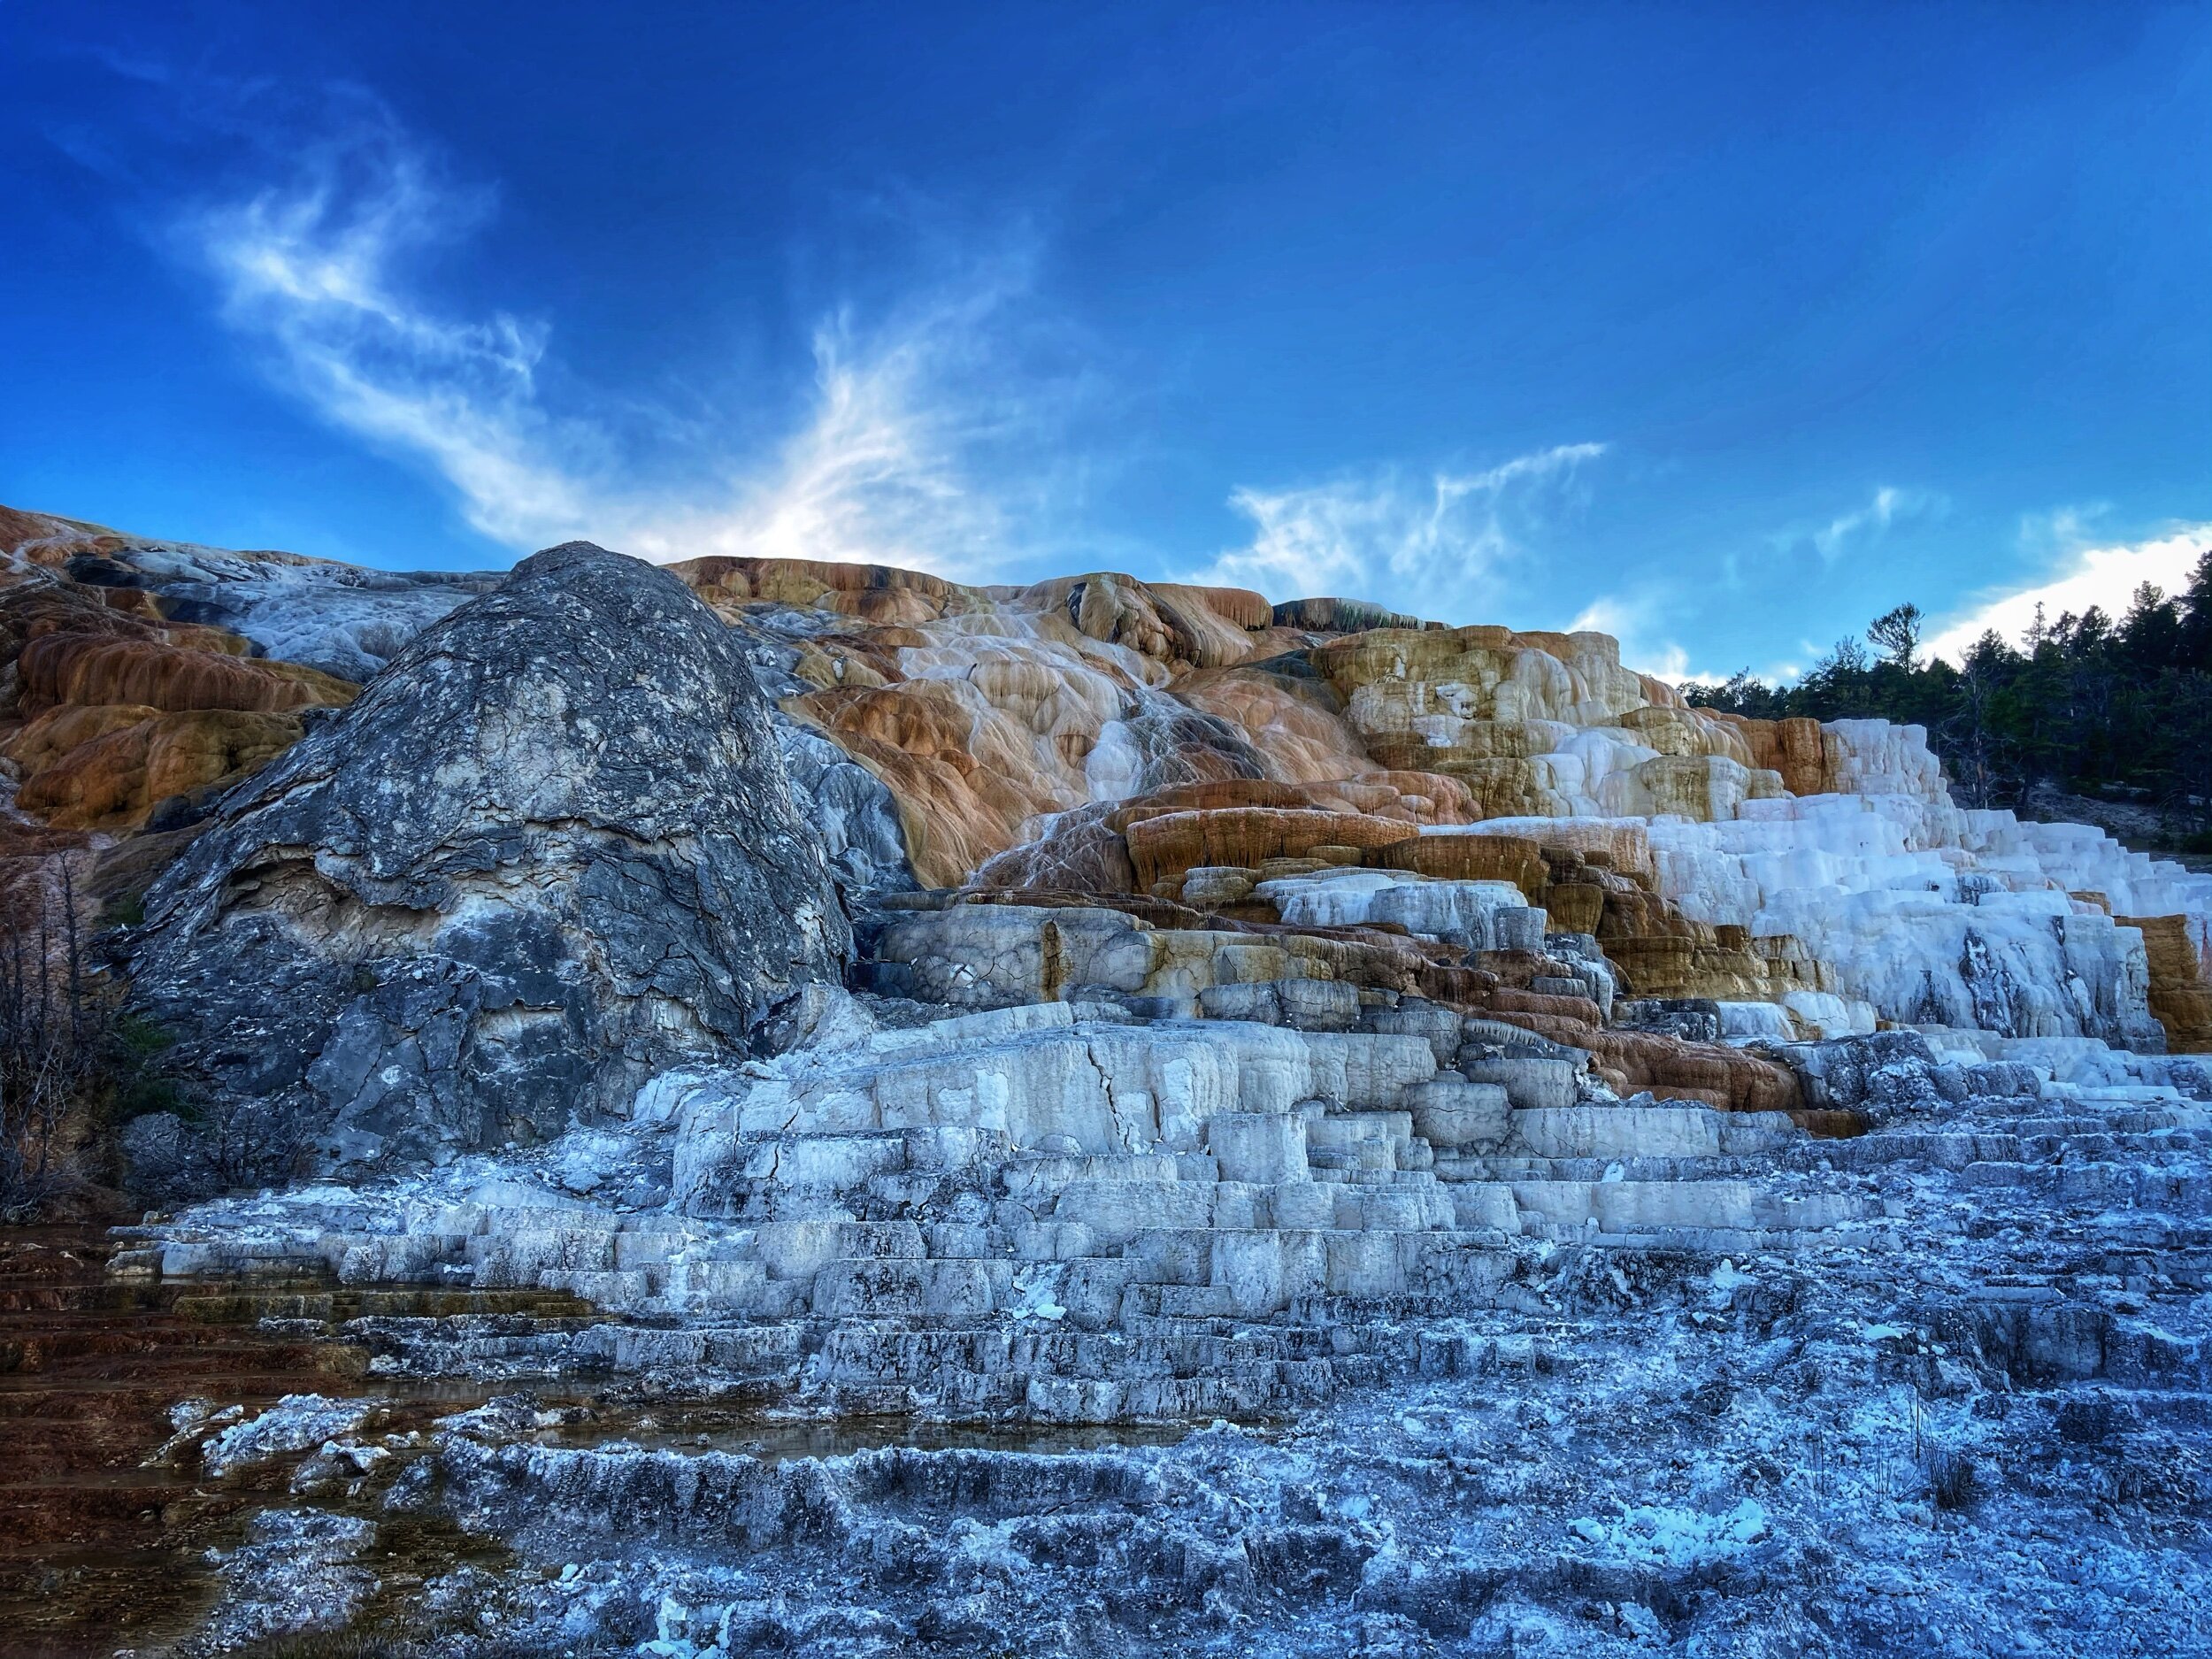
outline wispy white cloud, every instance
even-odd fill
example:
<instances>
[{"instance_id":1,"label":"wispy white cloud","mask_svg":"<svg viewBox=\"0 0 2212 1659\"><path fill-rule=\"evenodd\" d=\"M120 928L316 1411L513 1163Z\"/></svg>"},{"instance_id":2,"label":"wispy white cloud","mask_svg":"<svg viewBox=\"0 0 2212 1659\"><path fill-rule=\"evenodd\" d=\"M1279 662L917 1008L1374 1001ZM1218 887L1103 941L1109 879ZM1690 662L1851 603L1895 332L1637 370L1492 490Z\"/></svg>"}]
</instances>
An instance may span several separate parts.
<instances>
[{"instance_id":1,"label":"wispy white cloud","mask_svg":"<svg viewBox=\"0 0 2212 1659\"><path fill-rule=\"evenodd\" d=\"M1437 472L1417 481L1394 470L1275 492L1243 487L1231 494L1231 504L1254 522L1250 543L1222 554L1191 580L1255 588L1274 599L1325 595L1370 600L1407 612L1456 621L1479 620L1475 611L1501 603L1501 572L1523 552L1525 535L1572 498L1578 470L1605 453L1606 444L1583 442L1532 452L1477 472Z\"/></svg>"},{"instance_id":2,"label":"wispy white cloud","mask_svg":"<svg viewBox=\"0 0 2212 1659\"><path fill-rule=\"evenodd\" d=\"M1949 512L1950 499L1939 490L1884 485L1876 488L1864 503L1838 514L1824 525L1793 526L1770 538L1778 549L1809 547L1825 565L1834 565L1849 554L1869 549L1886 536L1894 527L1917 520L1939 518Z\"/></svg>"},{"instance_id":3,"label":"wispy white cloud","mask_svg":"<svg viewBox=\"0 0 2212 1659\"><path fill-rule=\"evenodd\" d=\"M442 312L408 278L419 255L476 231L494 205L489 192L457 187L442 177L420 144L374 108L340 138L310 147L286 182L191 214L186 234L223 286L226 317L267 349L273 371L328 421L430 469L449 484L468 524L517 550L582 535L663 561L713 553L886 562L975 579L1038 534L1059 476L1041 460L1018 487L982 483L979 455L1047 442L1065 384L1040 384L1005 357L1002 335L1029 292L1032 262L1019 247L934 273L895 308L865 319L847 309L826 316L813 331L811 396L781 442L733 449L714 420L691 422L680 455L666 454L672 421L651 422L659 453L646 457L615 401L561 407L543 384L550 326L497 311L470 318Z\"/></svg>"},{"instance_id":4,"label":"wispy white cloud","mask_svg":"<svg viewBox=\"0 0 2212 1659\"><path fill-rule=\"evenodd\" d=\"M2050 510L2024 513L2020 518L2016 539L2019 552L2025 557L2047 559L2067 557L2093 543L2099 537L2098 525L2111 517L2114 504L2104 500L2061 504Z\"/></svg>"},{"instance_id":5,"label":"wispy white cloud","mask_svg":"<svg viewBox=\"0 0 2212 1659\"><path fill-rule=\"evenodd\" d=\"M432 179L422 158L389 124L379 123L311 155L298 180L204 211L194 226L206 258L226 285L226 314L236 326L267 342L288 382L331 420L369 439L427 460L457 488L471 525L495 539L518 546L549 528L570 529L586 514L583 493L567 471L547 459L555 441L537 401L535 379L547 331L502 312L476 322L438 318L401 289L398 273L411 254L468 231L490 206L487 196L446 189Z\"/></svg>"},{"instance_id":6,"label":"wispy white cloud","mask_svg":"<svg viewBox=\"0 0 2212 1659\"><path fill-rule=\"evenodd\" d=\"M1648 597L1630 598L1620 595L1607 595L1596 599L1577 614L1568 625L1567 632L1593 631L1607 634L1619 640L1639 639L1655 618L1655 606Z\"/></svg>"},{"instance_id":7,"label":"wispy white cloud","mask_svg":"<svg viewBox=\"0 0 2212 1659\"><path fill-rule=\"evenodd\" d=\"M1992 590L1946 620L1927 643L1928 653L1958 664L1985 632L1993 630L2016 645L2032 626L2039 605L2052 622L2067 611L2081 614L2096 605L2116 620L2126 611L2139 586L2147 582L2171 595L2184 588L2200 557L2212 546L2212 523L2185 524L2149 539L2097 546L2082 544L2088 518L2078 512L2068 511L2024 525L2024 540L2054 538L2075 540L2047 579L2007 590Z\"/></svg>"},{"instance_id":8,"label":"wispy white cloud","mask_svg":"<svg viewBox=\"0 0 2212 1659\"><path fill-rule=\"evenodd\" d=\"M1019 486L980 477L978 453L1025 440L1024 422L1041 419L1028 392L1010 381L991 394L979 385L992 372L994 314L1018 301L1027 281L1025 262L1010 260L976 266L927 289L872 329L844 311L825 320L813 333L813 406L803 424L767 456L733 459L720 486L673 506L634 504L625 518L635 552L664 560L709 552L886 563L971 578L984 576L1014 555L1036 527L1037 492L1051 487L1041 472Z\"/></svg>"}]
</instances>

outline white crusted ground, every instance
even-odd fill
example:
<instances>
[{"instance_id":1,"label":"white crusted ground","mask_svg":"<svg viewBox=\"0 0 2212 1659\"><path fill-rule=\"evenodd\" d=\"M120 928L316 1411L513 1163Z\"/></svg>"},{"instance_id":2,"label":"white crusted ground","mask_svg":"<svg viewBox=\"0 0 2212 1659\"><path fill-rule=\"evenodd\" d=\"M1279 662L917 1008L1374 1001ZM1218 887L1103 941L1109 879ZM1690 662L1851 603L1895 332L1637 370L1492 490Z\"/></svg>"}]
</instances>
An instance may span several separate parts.
<instances>
[{"instance_id":1,"label":"white crusted ground","mask_svg":"<svg viewBox=\"0 0 2212 1659\"><path fill-rule=\"evenodd\" d=\"M1832 1098L1876 1111L1876 1133L1843 1142L1697 1108L1507 1104L1502 1136L1421 1190L1496 1194L1484 1228L1351 1210L1300 1229L1264 1212L1284 1187L1385 1193L1416 1171L1368 1167L1381 1180L1276 1180L1259 1216L1191 1210L1093 1258L1146 1262L1110 1302L1015 1240L1014 1218L818 1224L822 1210L902 1191L919 1214L969 1194L1100 1193L1079 1150L1021 1149L1024 1134L1119 1137L1110 1115L1010 1133L983 1179L902 1165L848 1185L800 1183L814 1220L793 1232L771 1180L703 1202L680 1171L793 1145L783 1127L745 1141L746 1113L879 1112L887 1076L936 1064L944 1031L865 1031L841 1007L826 1024L839 1041L740 1074L669 1079L631 1125L363 1189L332 1186L204 1207L152 1231L172 1271L322 1260L342 1275L574 1287L609 1310L588 1321L363 1319L343 1333L373 1349L376 1376L469 1373L545 1394L453 1417L422 1450L358 1448L342 1432L301 1474L297 1519L266 1518L231 1564L213 1632L270 1629L366 1606L385 1534L434 1517L514 1553L446 1576L411 1600L404 1633L456 1655L507 1637L528 1652L881 1654L2185 1654L2211 1647L2212 1233L2202 1077L2077 1041L2032 1045L1901 1033L1801 1056ZM1322 1280L1275 1306L1250 1301L1240 1279L1266 1233L1269 1249L1317 1248ZM1215 1022L1198 1029L1249 1071L1266 1048L1356 1039ZM856 1450L822 1458L778 1455L776 1420L836 1422ZM1064 1013L1027 1010L995 1018L1020 1056L1074 1040ZM1371 1071L1340 1071L1322 1121L1392 1116ZM1163 1185L1249 1206L1209 1149ZM741 1401L767 1445L688 1432L696 1413ZM1333 1262L1373 1264L1376 1237L1411 1280L1328 1283ZM954 1307L912 1299L934 1262L986 1298ZM1162 1446L1132 1419L1236 1417ZM805 1155L879 1140L880 1121L852 1117ZM583 1388L607 1402L602 1428L544 1405ZM892 1403L920 1417L862 1425L852 1411ZM1106 1053L1138 1030L1110 1020L1087 1039ZM984 1425L959 1445L929 1418ZM1104 1424L1073 1450L1064 1424ZM964 1048L970 1087L989 1056Z\"/></svg>"}]
</instances>

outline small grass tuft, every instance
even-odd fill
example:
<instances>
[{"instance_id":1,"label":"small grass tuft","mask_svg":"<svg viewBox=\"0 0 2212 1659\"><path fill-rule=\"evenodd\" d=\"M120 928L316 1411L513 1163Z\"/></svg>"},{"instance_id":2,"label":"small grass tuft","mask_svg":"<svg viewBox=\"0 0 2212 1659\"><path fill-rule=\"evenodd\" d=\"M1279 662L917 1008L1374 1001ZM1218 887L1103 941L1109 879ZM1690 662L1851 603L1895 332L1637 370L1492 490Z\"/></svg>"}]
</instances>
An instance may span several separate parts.
<instances>
[{"instance_id":1,"label":"small grass tuft","mask_svg":"<svg viewBox=\"0 0 2212 1659\"><path fill-rule=\"evenodd\" d=\"M1973 1458L1953 1448L1931 1446L1924 1460L1932 1501L1939 1510L1961 1511L1970 1507L1978 1494L1978 1473Z\"/></svg>"}]
</instances>

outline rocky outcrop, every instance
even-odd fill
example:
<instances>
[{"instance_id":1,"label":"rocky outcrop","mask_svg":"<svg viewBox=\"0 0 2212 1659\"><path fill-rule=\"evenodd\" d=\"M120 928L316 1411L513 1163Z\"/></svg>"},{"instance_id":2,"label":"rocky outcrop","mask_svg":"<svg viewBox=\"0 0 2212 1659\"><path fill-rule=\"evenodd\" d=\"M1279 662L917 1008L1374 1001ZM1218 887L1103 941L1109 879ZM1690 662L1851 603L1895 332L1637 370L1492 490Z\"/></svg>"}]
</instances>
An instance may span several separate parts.
<instances>
[{"instance_id":1,"label":"rocky outcrop","mask_svg":"<svg viewBox=\"0 0 2212 1659\"><path fill-rule=\"evenodd\" d=\"M1236 722L1164 692L1175 679L1242 662L1273 636L1271 610L1256 594L1143 582L1110 572L1060 579L1024 588L972 588L913 572L801 561L713 558L672 567L728 620L781 634L795 649L789 671L802 684L778 695L786 713L833 741L890 791L912 874L927 886L956 886L995 856L1030 839L1040 819L1171 784L1268 777L1270 767Z\"/></svg>"},{"instance_id":2,"label":"rocky outcrop","mask_svg":"<svg viewBox=\"0 0 2212 1659\"><path fill-rule=\"evenodd\" d=\"M1104 895L1139 893L1183 902L1183 885L1194 870L1251 868L1254 880L1330 863L1381 862L1388 849L1425 841L1417 832L1438 803L1422 789L1450 780L1374 773L1365 778L1297 785L1250 777L1178 783L1059 813L1040 823L1032 837L983 864L972 885L989 889L1068 890ZM1190 900L1212 910L1218 899Z\"/></svg>"},{"instance_id":3,"label":"rocky outcrop","mask_svg":"<svg viewBox=\"0 0 2212 1659\"><path fill-rule=\"evenodd\" d=\"M1413 629L1441 626L1406 614L1394 612L1370 602L1333 597L1310 597L1277 603L1273 608L1273 620L1278 626L1322 633L1353 633L1379 628Z\"/></svg>"},{"instance_id":4,"label":"rocky outcrop","mask_svg":"<svg viewBox=\"0 0 2212 1659\"><path fill-rule=\"evenodd\" d=\"M1705 710L1706 716L1733 724L1743 738L1755 766L1776 771L1791 795L1809 795L1832 792L1836 787L1839 753L1839 741L1814 720L1804 717L1764 721Z\"/></svg>"},{"instance_id":5,"label":"rocky outcrop","mask_svg":"<svg viewBox=\"0 0 2212 1659\"><path fill-rule=\"evenodd\" d=\"M818 831L795 804L768 717L735 636L672 576L588 544L572 543L526 560L506 583L412 641L349 710L325 722L226 803L221 818L154 889L130 953L138 1003L181 1039L177 1056L221 1096L287 1102L326 1158L425 1155L557 1133L574 1118L621 1110L645 1076L687 1056L741 1049L776 1002L801 984L839 973L849 941Z\"/></svg>"},{"instance_id":6,"label":"rocky outcrop","mask_svg":"<svg viewBox=\"0 0 2212 1659\"><path fill-rule=\"evenodd\" d=\"M1233 725L1157 693L1131 660L1099 650L1056 612L1030 617L1040 635L895 647L891 682L851 683L859 656L842 655L841 681L786 701L788 712L833 739L887 785L897 803L910 859L918 878L935 887L957 884L993 856L1022 841L1033 820L1089 803L1176 783L1260 778L1262 759Z\"/></svg>"},{"instance_id":7,"label":"rocky outcrop","mask_svg":"<svg viewBox=\"0 0 2212 1659\"><path fill-rule=\"evenodd\" d=\"M1138 879L1146 888L1200 866L1258 866L1271 859L1305 857L1321 848L1345 849L1356 856L1363 850L1415 838L1419 832L1406 823L1360 814L1272 807L1226 807L1161 814L1130 824L1125 833Z\"/></svg>"},{"instance_id":8,"label":"rocky outcrop","mask_svg":"<svg viewBox=\"0 0 2212 1659\"><path fill-rule=\"evenodd\" d=\"M1687 707L1672 687L1624 667L1608 636L1423 624L1344 600L1289 603L1098 572L1014 588L972 588L915 572L803 561L714 558L673 567L737 641L841 892L863 909L919 884L1061 910L1100 906L1225 960L1177 970L1208 1018L1338 1018L1343 995L1416 994L1585 1054L1601 1083L1736 1107L1772 1105L1787 1090L1740 1046L1867 1033L1883 1021L2185 1048L2209 1039L2200 965L2212 883L2124 853L2101 835L1954 807L1923 733L1876 721L1753 721ZM288 738L279 701L319 689L313 670L253 655L279 646L311 663L335 649L315 620L388 646L475 580L388 576L273 554L220 554L33 516L1 531L26 580L0 599L0 623L24 659L7 691L18 715L66 697L1 741L29 809L50 826L114 830L184 825ZM1310 964L1286 980L1237 979L1253 952L1239 930L1280 930L1266 949ZM1348 931L1389 956L1325 991Z\"/></svg>"},{"instance_id":9,"label":"rocky outcrop","mask_svg":"<svg viewBox=\"0 0 2212 1659\"><path fill-rule=\"evenodd\" d=\"M107 610L161 626L173 641L180 632L195 632L243 653L309 666L342 680L359 682L371 677L416 634L473 595L497 586L503 572L411 572L373 569L271 550L242 551L128 534L92 524L0 509L0 553L79 592L94 594Z\"/></svg>"},{"instance_id":10,"label":"rocky outcrop","mask_svg":"<svg viewBox=\"0 0 2212 1659\"><path fill-rule=\"evenodd\" d=\"M2139 930L2145 941L2148 976L2148 1007L2165 1032L2170 1054L2200 1054L2212 1052L2212 978L2206 972L2202 922L2186 915L2115 918L2120 926Z\"/></svg>"},{"instance_id":11,"label":"rocky outcrop","mask_svg":"<svg viewBox=\"0 0 2212 1659\"><path fill-rule=\"evenodd\" d=\"M796 673L810 649L804 626L795 632L757 625L752 618L723 608L722 613L748 662L754 681L770 705L768 712L792 785L803 810L820 833L834 880L849 906L864 905L882 894L910 890L915 884L897 803L885 784L839 744L783 710L784 700L805 695L810 686ZM788 624L794 617L780 613L777 619Z\"/></svg>"},{"instance_id":12,"label":"rocky outcrop","mask_svg":"<svg viewBox=\"0 0 2212 1659\"><path fill-rule=\"evenodd\" d=\"M1460 780L1480 804L1477 818L1677 814L1702 820L1731 818L1741 803L1785 794L1781 775L1761 765L1737 725L1686 707L1671 687L1624 668L1615 640L1599 634L1518 633L1494 626L1446 629L1374 628L1331 639L1310 652L1311 662L1344 699L1346 719L1379 767L1445 773Z\"/></svg>"}]
</instances>

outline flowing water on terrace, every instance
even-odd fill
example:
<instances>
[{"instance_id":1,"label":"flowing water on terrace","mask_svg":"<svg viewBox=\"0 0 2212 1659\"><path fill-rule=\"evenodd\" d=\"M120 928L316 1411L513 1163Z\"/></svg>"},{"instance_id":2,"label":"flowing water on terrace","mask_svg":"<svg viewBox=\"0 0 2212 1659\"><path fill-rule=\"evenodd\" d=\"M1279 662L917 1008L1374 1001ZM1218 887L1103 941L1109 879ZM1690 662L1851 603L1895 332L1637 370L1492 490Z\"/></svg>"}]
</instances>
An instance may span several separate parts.
<instances>
[{"instance_id":1,"label":"flowing water on terrace","mask_svg":"<svg viewBox=\"0 0 2212 1659\"><path fill-rule=\"evenodd\" d=\"M837 1455L891 1445L1059 1452L1174 1441L1182 1428L1055 1429L918 1424L900 1417L820 1417L644 1396L635 1385L409 1379L370 1375L366 1350L330 1333L362 1316L505 1315L552 1324L593 1320L590 1305L563 1293L397 1286L356 1292L316 1279L206 1282L111 1279L105 1269L116 1244L97 1227L0 1229L0 1647L13 1659L108 1659L120 1650L156 1651L188 1633L213 1604L219 1585L208 1552L237 1544L255 1512L294 1501L288 1485L305 1452L269 1458L214 1480L201 1476L194 1447L157 1463L153 1455L172 1437L171 1406L197 1397L253 1415L289 1394L377 1397L388 1403L360 1429L364 1440L427 1430L438 1417L526 1388L544 1409L543 1444L581 1448L619 1441L650 1448L747 1454L765 1460ZM316 1507L357 1510L378 1522L377 1588L354 1628L371 1630L397 1619L427 1580L465 1563L495 1568L512 1560L503 1547L435 1518L387 1514L375 1502L410 1459L398 1455L338 1496L319 1489Z\"/></svg>"},{"instance_id":2,"label":"flowing water on terrace","mask_svg":"<svg viewBox=\"0 0 2212 1659\"><path fill-rule=\"evenodd\" d=\"M771 1463L803 1457L826 1458L893 1446L925 1450L960 1448L1066 1454L1116 1447L1173 1444L1188 1434L1185 1425L1141 1425L1094 1427L1010 1426L919 1422L894 1417L785 1417L656 1402L649 1405L600 1404L585 1408L588 1414L550 1425L536 1437L544 1445L586 1448L618 1440L649 1449L745 1454Z\"/></svg>"},{"instance_id":3,"label":"flowing water on terrace","mask_svg":"<svg viewBox=\"0 0 2212 1659\"><path fill-rule=\"evenodd\" d=\"M76 1659L172 1640L188 1630L211 1602L216 1584L206 1550L236 1541L253 1511L283 1499L297 1456L270 1460L218 1480L196 1479L196 1460L149 1462L171 1434L170 1405L196 1396L256 1412L288 1394L381 1394L394 1401L382 1432L403 1432L482 1395L484 1389L394 1388L369 1377L361 1348L261 1325L263 1317L352 1317L361 1298L308 1281L241 1286L113 1280L104 1271L114 1245L95 1228L19 1228L0 1233L0 1621L10 1652L31 1659Z\"/></svg>"}]
</instances>

